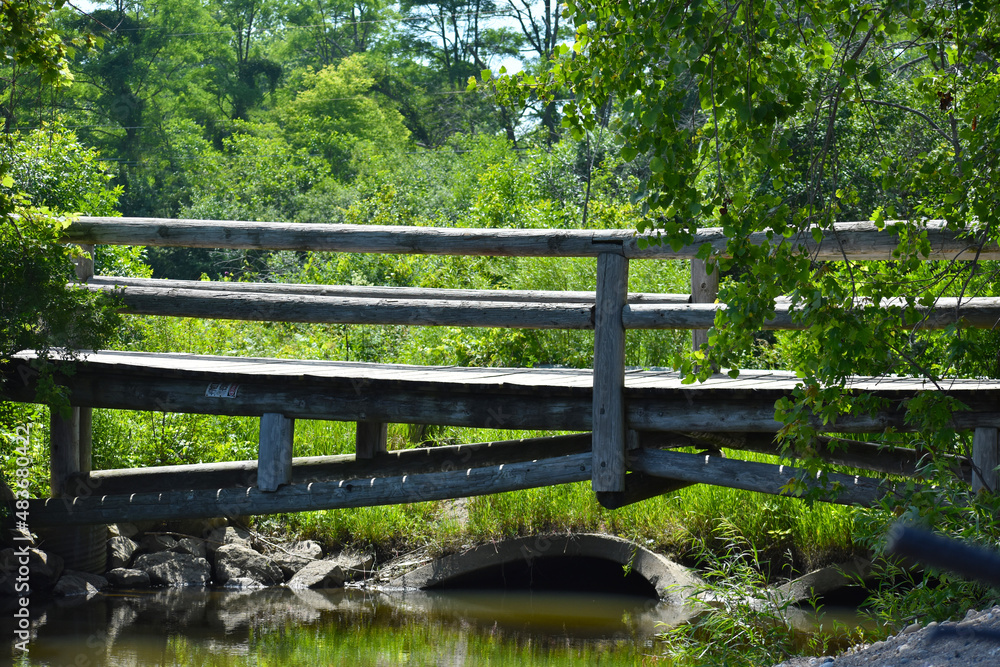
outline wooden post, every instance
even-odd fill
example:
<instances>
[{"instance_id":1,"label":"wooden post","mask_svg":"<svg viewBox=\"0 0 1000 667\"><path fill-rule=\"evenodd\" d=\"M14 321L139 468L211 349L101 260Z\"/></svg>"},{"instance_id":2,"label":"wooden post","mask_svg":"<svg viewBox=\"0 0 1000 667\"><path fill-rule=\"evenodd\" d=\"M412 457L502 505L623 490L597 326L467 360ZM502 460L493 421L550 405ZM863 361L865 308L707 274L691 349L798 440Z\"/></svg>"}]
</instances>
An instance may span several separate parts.
<instances>
[{"instance_id":1,"label":"wooden post","mask_svg":"<svg viewBox=\"0 0 1000 667\"><path fill-rule=\"evenodd\" d=\"M972 457L973 461L972 489L974 493L985 491L996 494L1000 488L1000 475L996 469L1000 464L1000 446L998 446L998 428L976 428L974 432Z\"/></svg>"},{"instance_id":2,"label":"wooden post","mask_svg":"<svg viewBox=\"0 0 1000 667\"><path fill-rule=\"evenodd\" d=\"M355 458L358 460L374 458L378 454L387 452L387 423L359 421L356 425L356 453Z\"/></svg>"},{"instance_id":3,"label":"wooden post","mask_svg":"<svg viewBox=\"0 0 1000 667\"><path fill-rule=\"evenodd\" d=\"M92 469L92 407L79 408L78 432L79 446L79 472L90 473ZM86 283L94 276L95 262L95 246L91 244L81 244L80 247L85 256L75 258L74 263L75 274L80 281Z\"/></svg>"},{"instance_id":4,"label":"wooden post","mask_svg":"<svg viewBox=\"0 0 1000 667\"><path fill-rule=\"evenodd\" d=\"M709 275L705 260L691 259L691 282L692 286L691 297L691 303L714 303L718 295L719 279L717 266L713 267L713 271ZM692 339L693 349L697 350L708 343L708 330L692 330Z\"/></svg>"},{"instance_id":5,"label":"wooden post","mask_svg":"<svg viewBox=\"0 0 1000 667\"><path fill-rule=\"evenodd\" d=\"M625 332L622 322L622 311L627 302L628 276L628 260L624 256L612 253L603 253L598 256L597 269L593 396L592 487L595 493L619 493L624 491L626 436L624 401Z\"/></svg>"},{"instance_id":6,"label":"wooden post","mask_svg":"<svg viewBox=\"0 0 1000 667\"><path fill-rule=\"evenodd\" d=\"M79 246L83 251L85 256L73 258L73 262L76 276L82 282L86 282L94 276L95 252L95 246L91 244L82 244Z\"/></svg>"},{"instance_id":7,"label":"wooden post","mask_svg":"<svg viewBox=\"0 0 1000 667\"><path fill-rule=\"evenodd\" d=\"M80 472L80 408L73 407L69 418L65 418L54 408L50 408L50 496L55 498L64 496L70 475Z\"/></svg>"},{"instance_id":8,"label":"wooden post","mask_svg":"<svg viewBox=\"0 0 1000 667\"><path fill-rule=\"evenodd\" d=\"M266 413L261 416L260 425L257 486L261 491L274 492L283 484L290 484L292 480L292 461L294 430L294 420L277 413Z\"/></svg>"}]
</instances>

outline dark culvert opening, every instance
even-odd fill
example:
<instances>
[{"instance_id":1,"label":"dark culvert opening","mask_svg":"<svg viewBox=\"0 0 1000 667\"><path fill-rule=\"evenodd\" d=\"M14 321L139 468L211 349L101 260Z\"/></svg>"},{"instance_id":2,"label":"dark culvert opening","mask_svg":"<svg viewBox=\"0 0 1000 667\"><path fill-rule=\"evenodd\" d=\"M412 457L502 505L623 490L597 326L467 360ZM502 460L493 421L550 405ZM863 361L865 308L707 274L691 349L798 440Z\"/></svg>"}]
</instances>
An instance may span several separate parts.
<instances>
[{"instance_id":1,"label":"dark culvert opening","mask_svg":"<svg viewBox=\"0 0 1000 667\"><path fill-rule=\"evenodd\" d=\"M659 598L656 588L646 579L635 571L626 572L621 564L603 558L580 556L556 556L520 560L495 565L452 577L428 587L429 590L514 590L580 592L638 596L655 599Z\"/></svg>"}]
</instances>

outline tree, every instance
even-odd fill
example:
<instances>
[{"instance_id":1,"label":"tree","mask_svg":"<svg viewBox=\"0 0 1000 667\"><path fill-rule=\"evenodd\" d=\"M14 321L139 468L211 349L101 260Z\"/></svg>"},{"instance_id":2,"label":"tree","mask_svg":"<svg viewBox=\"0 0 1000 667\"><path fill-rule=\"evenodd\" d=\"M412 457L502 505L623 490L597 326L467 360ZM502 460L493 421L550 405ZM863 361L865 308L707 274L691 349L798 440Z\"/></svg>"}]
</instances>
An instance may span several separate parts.
<instances>
[{"instance_id":1,"label":"tree","mask_svg":"<svg viewBox=\"0 0 1000 667\"><path fill-rule=\"evenodd\" d=\"M0 154L0 372L5 373L12 356L24 349L35 349L43 359L47 356L51 347L59 345L74 348L98 347L112 336L118 325L112 298L67 286L70 275L70 250L58 242L63 222L51 216L52 209L40 206L43 202L32 194L33 186L25 181L25 175L41 176L38 162L27 164L33 154L19 146L13 135L4 134ZM44 2L4 2L0 8L0 50L15 67L34 67L45 85L61 85L67 80L66 50L48 19L55 5ZM86 202L82 191L75 200L58 202L53 199L43 203L65 205L61 212L72 213L68 208ZM103 189L103 175L98 169L85 178L95 177ZM89 202L101 206L99 197Z\"/></svg>"},{"instance_id":2,"label":"tree","mask_svg":"<svg viewBox=\"0 0 1000 667\"><path fill-rule=\"evenodd\" d=\"M923 375L933 383L947 376L1000 375L996 362L997 333L968 331L958 325L940 334L897 325L915 304L933 305L940 296L992 294L996 288L995 268L981 262L927 263L926 221L940 219L978 245L1000 238L1000 97L1000 8L986 0L851 3L846 0L697 0L659 2L570 0L567 11L576 28L576 41L542 77L508 77L495 85L515 101L568 88L576 99L564 106L566 124L578 137L598 127L606 108L623 158L649 164L638 195L650 214L636 224L649 242L685 246L702 227L722 227L729 241L718 257L705 245L699 254L724 275L719 298L724 303L706 347L674 362L693 381L716 371L757 365L760 333L779 296L788 296L803 332L780 337L787 362L803 379L791 399L779 402L775 416L785 424L780 435L813 470L822 472L813 418L827 422L876 407L872 397L845 392L845 380L854 373ZM896 261L865 264L814 262L802 240L837 245L833 222L860 215L884 227L892 217L901 240ZM908 513L960 534L975 534L969 516L991 516L942 465L935 486L914 493ZM961 450L968 437L954 431L949 416L958 407L941 392L927 392L909 403L907 420L921 430L908 441L932 457ZM884 308L888 298L899 298L900 308ZM763 244L750 243L754 233L767 234Z\"/></svg>"}]
</instances>

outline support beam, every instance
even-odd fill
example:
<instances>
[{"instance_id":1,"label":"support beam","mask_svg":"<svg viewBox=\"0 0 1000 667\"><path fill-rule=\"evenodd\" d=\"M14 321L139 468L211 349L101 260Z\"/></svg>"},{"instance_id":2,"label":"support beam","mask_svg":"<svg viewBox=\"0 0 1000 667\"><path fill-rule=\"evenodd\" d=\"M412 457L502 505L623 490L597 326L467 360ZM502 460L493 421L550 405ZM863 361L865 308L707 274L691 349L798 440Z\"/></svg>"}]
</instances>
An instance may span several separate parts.
<instances>
[{"instance_id":1,"label":"support beam","mask_svg":"<svg viewBox=\"0 0 1000 667\"><path fill-rule=\"evenodd\" d=\"M597 265L597 287L596 291L592 429L593 435L592 489L596 492L624 492L626 436L626 428L624 402L625 330L622 323L622 310L627 302L628 276L628 261L624 256L608 252L599 255Z\"/></svg>"},{"instance_id":2,"label":"support beam","mask_svg":"<svg viewBox=\"0 0 1000 667\"><path fill-rule=\"evenodd\" d=\"M672 480L694 483L702 483L775 495L790 495L784 489L790 481L801 476L804 471L790 466L730 459L717 456L645 449L630 455L629 466L631 471ZM894 491L894 486L890 481L836 473L827 473L827 481L839 489L837 493L827 493L820 499L828 502L851 505L871 505L884 496ZM806 484L811 488L816 488L819 484L818 480L807 480Z\"/></svg>"},{"instance_id":3,"label":"support beam","mask_svg":"<svg viewBox=\"0 0 1000 667\"><path fill-rule=\"evenodd\" d=\"M260 420L258 468L257 486L261 491L270 492L275 491L281 486L292 482L292 461L294 430L294 421L276 413L264 413Z\"/></svg>"},{"instance_id":4,"label":"support beam","mask_svg":"<svg viewBox=\"0 0 1000 667\"><path fill-rule=\"evenodd\" d=\"M997 493L1000 488L1000 476L997 469L1000 464L1000 449L998 443L998 428L984 427L975 429L973 439L973 466L972 489L974 493L985 491L991 493Z\"/></svg>"},{"instance_id":5,"label":"support beam","mask_svg":"<svg viewBox=\"0 0 1000 667\"><path fill-rule=\"evenodd\" d=\"M56 408L50 409L50 495L54 498L62 497L66 489L66 485L70 476L80 472L80 408L72 407L68 417L63 416Z\"/></svg>"},{"instance_id":6,"label":"support beam","mask_svg":"<svg viewBox=\"0 0 1000 667\"><path fill-rule=\"evenodd\" d=\"M436 445L431 447L393 450L375 459L357 460L353 454L293 458L292 484L307 484L321 481L367 479L375 477L401 476L524 462L573 454L590 454L591 437L589 433L453 445ZM247 488L255 485L258 475L258 460L252 460L97 471L72 476L66 495L72 496L129 494L139 490L150 492L198 489Z\"/></svg>"},{"instance_id":7,"label":"support beam","mask_svg":"<svg viewBox=\"0 0 1000 667\"><path fill-rule=\"evenodd\" d=\"M387 453L387 423L381 422L372 422L358 421L356 425L356 459L371 459L380 454Z\"/></svg>"},{"instance_id":8,"label":"support beam","mask_svg":"<svg viewBox=\"0 0 1000 667\"><path fill-rule=\"evenodd\" d=\"M355 481L329 481L289 485L269 494L254 488L191 490L177 490L160 493L150 492L104 496L95 494L70 500L48 500L28 501L32 525L66 525L128 521L162 520L254 515L411 503L481 495L583 481L591 478L590 453L571 455L525 462L421 474L366 479Z\"/></svg>"},{"instance_id":9,"label":"support beam","mask_svg":"<svg viewBox=\"0 0 1000 667\"><path fill-rule=\"evenodd\" d=\"M698 259L691 259L691 303L714 304L718 295L719 279L717 266L713 266L713 270L709 274L706 261ZM694 350L698 350L704 345L708 345L708 329L694 329L692 333L692 344Z\"/></svg>"}]
</instances>

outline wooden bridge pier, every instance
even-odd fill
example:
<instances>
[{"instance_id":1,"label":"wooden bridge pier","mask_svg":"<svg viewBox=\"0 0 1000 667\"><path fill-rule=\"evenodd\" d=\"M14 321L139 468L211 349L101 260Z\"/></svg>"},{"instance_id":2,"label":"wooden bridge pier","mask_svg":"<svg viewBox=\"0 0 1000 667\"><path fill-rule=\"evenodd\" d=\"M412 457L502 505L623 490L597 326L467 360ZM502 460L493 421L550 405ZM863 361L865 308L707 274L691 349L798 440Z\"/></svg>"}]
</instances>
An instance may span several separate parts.
<instances>
[{"instance_id":1,"label":"wooden bridge pier","mask_svg":"<svg viewBox=\"0 0 1000 667\"><path fill-rule=\"evenodd\" d=\"M51 426L52 500L32 502L32 520L55 525L337 508L449 498L587 480L604 506L618 507L698 482L778 494L801 471L779 464L751 463L719 456L721 448L774 452L774 402L794 389L797 377L778 371L746 371L735 379L720 375L700 385L683 385L675 373L625 368L625 338L627 329L689 329L698 348L716 313L717 273L708 274L696 256L702 242L722 248L721 231L701 230L693 246L679 250L653 245L640 247L631 232L575 230L482 230L92 218L70 225L65 241L83 244L103 243L312 251L593 257L598 267L594 292L482 291L146 280L93 276L92 247L75 263L88 289L120 291L126 313L280 321L594 330L593 369L456 368L100 351L54 362L73 371L63 376L73 407L69 416L53 411ZM252 416L260 419L258 460L119 471L91 471L91 411L93 407ZM975 432L972 461L955 456L955 466L977 490L997 491L1000 380L952 380L946 390L971 408L954 416L954 427ZM506 442L387 451L387 424L392 422L578 433ZM934 386L915 378L854 378L849 387L881 395L890 407L878 415L847 417L817 427L831 434L906 430L905 402ZM292 450L296 420L323 419L356 423L354 455L298 459ZM634 294L627 290L630 260L691 259L692 295ZM895 246L890 235L866 223L838 224L838 248L801 243L821 261L887 259ZM919 475L918 452L851 441L829 461L896 475ZM992 327L1000 318L1000 299L987 297L922 311L922 326L941 328L960 320L971 326ZM892 491L892 483L873 476L831 475L843 490L830 501L864 504ZM973 259L968 242L941 226L929 225L930 259ZM29 383L8 383L6 400L33 401L35 388ZM769 328L796 328L786 304L778 303ZM975 248L980 259L1000 259L996 244ZM673 451L694 446L701 454Z\"/></svg>"}]
</instances>

